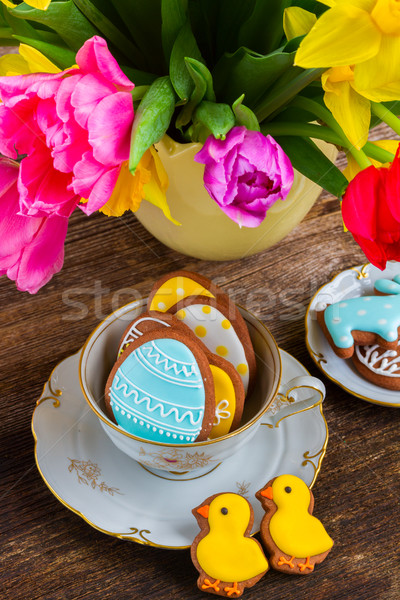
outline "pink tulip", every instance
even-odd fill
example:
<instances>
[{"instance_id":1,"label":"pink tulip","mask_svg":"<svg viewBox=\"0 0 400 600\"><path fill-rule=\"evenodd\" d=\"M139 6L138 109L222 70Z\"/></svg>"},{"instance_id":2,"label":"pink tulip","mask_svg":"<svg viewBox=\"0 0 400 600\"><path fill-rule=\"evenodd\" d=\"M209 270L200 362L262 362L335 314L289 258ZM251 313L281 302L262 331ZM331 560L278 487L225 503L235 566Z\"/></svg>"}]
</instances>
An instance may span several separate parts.
<instances>
[{"instance_id":1,"label":"pink tulip","mask_svg":"<svg viewBox=\"0 0 400 600\"><path fill-rule=\"evenodd\" d=\"M68 217L83 197L89 201L79 207L89 214L99 209L108 201L119 175L121 164L129 158L130 134L134 115L132 98L130 92L135 86L124 74L111 54L104 39L96 36L86 42L78 52L76 58L78 67L54 74L39 73L9 77L0 77L0 96L3 102L0 106L0 153L11 158L26 154L21 164L18 181L20 214L38 217L53 215Z\"/></svg>"},{"instance_id":2,"label":"pink tulip","mask_svg":"<svg viewBox=\"0 0 400 600\"><path fill-rule=\"evenodd\" d=\"M19 164L6 158L0 158L0 275L6 275L16 282L18 290L35 293L53 277L62 267L64 255L64 243L69 219L55 215L41 218L23 216L19 215L19 194L17 184L19 173Z\"/></svg>"}]
</instances>

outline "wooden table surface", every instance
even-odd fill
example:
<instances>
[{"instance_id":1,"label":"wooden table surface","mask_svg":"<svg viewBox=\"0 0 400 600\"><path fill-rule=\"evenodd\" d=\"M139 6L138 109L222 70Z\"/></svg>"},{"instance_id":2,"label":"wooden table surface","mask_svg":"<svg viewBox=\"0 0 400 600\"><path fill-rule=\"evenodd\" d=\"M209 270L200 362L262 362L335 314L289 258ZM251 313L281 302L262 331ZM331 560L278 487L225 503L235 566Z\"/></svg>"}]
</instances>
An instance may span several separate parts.
<instances>
[{"instance_id":1,"label":"wooden table surface","mask_svg":"<svg viewBox=\"0 0 400 600\"><path fill-rule=\"evenodd\" d=\"M213 279L267 324L280 346L301 361L314 376L321 377L328 388L324 411L331 435L322 468L313 490L316 498L316 511L336 543L330 555L311 577L291 577L271 571L254 587L245 591L246 599L347 600L398 600L400 596L399 459L399 409L380 407L355 398L323 377L306 352L304 318L307 305L317 289L342 269L366 262L363 253L343 230L338 200L324 193L304 221L281 243L255 257L222 264L191 259L166 248L145 231L132 214L116 220L99 215L87 217L78 210L70 220L63 271L35 296L16 291L14 284L3 277L0 281L1 331L1 410L0 429L1 482L0 503L1 557L0 597L10 600L135 600L141 598L152 600L208 598L196 588L197 571L193 567L187 550L173 551L143 546L105 535L89 526L84 520L64 507L44 484L35 465L31 420L36 401L54 366L80 348L101 317L132 299L125 287L147 294L154 280L169 271L183 268L197 271ZM71 319L78 312L70 304L71 298L82 303L85 318ZM381 127L374 137L388 135Z\"/></svg>"}]
</instances>

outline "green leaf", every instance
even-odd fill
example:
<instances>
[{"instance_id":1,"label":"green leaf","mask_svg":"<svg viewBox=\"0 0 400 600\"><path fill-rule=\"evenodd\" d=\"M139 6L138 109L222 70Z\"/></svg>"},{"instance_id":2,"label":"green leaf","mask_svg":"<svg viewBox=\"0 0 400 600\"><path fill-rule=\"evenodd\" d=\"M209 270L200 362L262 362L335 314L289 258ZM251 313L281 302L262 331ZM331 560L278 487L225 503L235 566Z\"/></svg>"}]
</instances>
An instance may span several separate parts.
<instances>
[{"instance_id":1,"label":"green leaf","mask_svg":"<svg viewBox=\"0 0 400 600\"><path fill-rule=\"evenodd\" d=\"M134 61L132 66L139 69L160 74L165 73L165 63L163 53L161 31L161 4L160 0L111 0L112 4L127 27L134 42L141 52L141 62Z\"/></svg>"},{"instance_id":2,"label":"green leaf","mask_svg":"<svg viewBox=\"0 0 400 600\"><path fill-rule=\"evenodd\" d=\"M184 25L187 19L188 0L161 0L162 33L162 41L165 59L168 65L170 58L171 52L176 39L179 32Z\"/></svg>"},{"instance_id":3,"label":"green leaf","mask_svg":"<svg viewBox=\"0 0 400 600\"><path fill-rule=\"evenodd\" d=\"M253 108L258 100L275 81L293 65L294 55L279 51L266 56L262 56L246 48L241 47L234 54L225 54L218 63L213 73L216 93L227 101L233 103L241 94L245 93L247 104Z\"/></svg>"},{"instance_id":4,"label":"green leaf","mask_svg":"<svg viewBox=\"0 0 400 600\"><path fill-rule=\"evenodd\" d=\"M262 54L267 54L278 48L284 34L283 27L283 12L286 7L290 5L290 0L273 0L273 2L267 2L264 0L256 0L252 14L243 24L240 30L238 42L240 46L245 46Z\"/></svg>"},{"instance_id":5,"label":"green leaf","mask_svg":"<svg viewBox=\"0 0 400 600\"><path fill-rule=\"evenodd\" d=\"M326 190L336 196L341 197L348 184L347 180L343 174L319 149L314 142L307 138L287 136L279 136L275 138L290 159L294 168Z\"/></svg>"},{"instance_id":6,"label":"green leaf","mask_svg":"<svg viewBox=\"0 0 400 600\"><path fill-rule=\"evenodd\" d=\"M242 104L245 96L243 93L237 100L233 103L232 108L236 118L236 124L240 126L245 126L248 130L260 131L260 126L256 117L252 110L246 106Z\"/></svg>"},{"instance_id":7,"label":"green leaf","mask_svg":"<svg viewBox=\"0 0 400 600\"><path fill-rule=\"evenodd\" d=\"M176 97L172 86L169 77L162 77L155 80L150 87L143 98L136 112L132 129L129 168L133 175L145 151L162 138L169 126L175 107L175 101Z\"/></svg>"},{"instance_id":8,"label":"green leaf","mask_svg":"<svg viewBox=\"0 0 400 600\"><path fill-rule=\"evenodd\" d=\"M78 8L87 18L103 35L110 42L124 55L134 61L140 60L140 54L136 46L106 17L98 9L90 0L74 0L75 4Z\"/></svg>"},{"instance_id":9,"label":"green leaf","mask_svg":"<svg viewBox=\"0 0 400 600\"><path fill-rule=\"evenodd\" d=\"M19 18L14 17L5 6L2 5L0 10L4 11L3 12L4 23L12 28L14 34L18 35L22 35L34 39L42 39L43 31L36 30L31 24L26 21Z\"/></svg>"},{"instance_id":10,"label":"green leaf","mask_svg":"<svg viewBox=\"0 0 400 600\"><path fill-rule=\"evenodd\" d=\"M204 101L200 103L195 112L194 120L199 122L203 125L218 139L225 139L226 134L235 126L235 117L232 110L229 105L225 104Z\"/></svg>"},{"instance_id":11,"label":"green leaf","mask_svg":"<svg viewBox=\"0 0 400 600\"><path fill-rule=\"evenodd\" d=\"M294 67L293 70L289 71L270 89L267 92L260 100L254 110L260 123L265 119L269 118L284 107L307 86L321 76L325 69L309 69L305 70Z\"/></svg>"},{"instance_id":12,"label":"green leaf","mask_svg":"<svg viewBox=\"0 0 400 600\"><path fill-rule=\"evenodd\" d=\"M185 58L193 58L202 63L203 60L191 29L189 21L187 21L180 31L172 49L170 60L170 76L172 84L179 97L183 100L188 100L194 88L194 84L185 63Z\"/></svg>"},{"instance_id":13,"label":"green leaf","mask_svg":"<svg viewBox=\"0 0 400 600\"><path fill-rule=\"evenodd\" d=\"M255 0L219 0L219 6L218 25L216 33L216 45L217 59L225 52L234 52L241 45L239 42L239 33L242 26L251 15L255 5Z\"/></svg>"},{"instance_id":14,"label":"green leaf","mask_svg":"<svg viewBox=\"0 0 400 600\"><path fill-rule=\"evenodd\" d=\"M68 48L47 43L40 40L31 39L20 36L15 36L17 40L40 51L53 63L62 70L72 67L75 63L75 53Z\"/></svg>"},{"instance_id":15,"label":"green leaf","mask_svg":"<svg viewBox=\"0 0 400 600\"><path fill-rule=\"evenodd\" d=\"M195 86L189 101L183 107L178 116L175 124L178 129L182 131L182 128L190 122L194 110L206 95L207 89L207 81L203 75L196 67L196 63L205 68L203 65L194 59L185 58L185 63L190 75L192 78Z\"/></svg>"},{"instance_id":16,"label":"green leaf","mask_svg":"<svg viewBox=\"0 0 400 600\"><path fill-rule=\"evenodd\" d=\"M43 24L53 29L68 46L74 51L78 51L87 39L88 39L100 33L86 18L78 9L72 0L66 1L52 2L46 11L31 8L23 3L14 9L10 9L11 14L21 19L26 19Z\"/></svg>"},{"instance_id":17,"label":"green leaf","mask_svg":"<svg viewBox=\"0 0 400 600\"><path fill-rule=\"evenodd\" d=\"M193 58L185 57L185 63L187 68L191 76L196 84L196 77L201 77L205 81L206 85L205 99L211 101L215 102L216 100L213 83L213 79L211 73L205 64Z\"/></svg>"},{"instance_id":18,"label":"green leaf","mask_svg":"<svg viewBox=\"0 0 400 600\"><path fill-rule=\"evenodd\" d=\"M121 69L128 78L137 86L150 85L157 79L157 75L138 70L124 65L120 65Z\"/></svg>"}]
</instances>

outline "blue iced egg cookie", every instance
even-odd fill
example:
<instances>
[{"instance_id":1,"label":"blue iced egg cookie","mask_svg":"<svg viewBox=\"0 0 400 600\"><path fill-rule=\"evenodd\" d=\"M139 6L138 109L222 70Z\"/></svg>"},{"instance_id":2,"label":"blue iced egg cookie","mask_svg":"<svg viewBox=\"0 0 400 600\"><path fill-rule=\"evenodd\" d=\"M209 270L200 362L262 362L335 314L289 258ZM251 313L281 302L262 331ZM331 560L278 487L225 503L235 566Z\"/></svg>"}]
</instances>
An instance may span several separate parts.
<instances>
[{"instance_id":1,"label":"blue iced egg cookie","mask_svg":"<svg viewBox=\"0 0 400 600\"><path fill-rule=\"evenodd\" d=\"M178 444L185 444L207 438L212 426L214 400L213 381L206 354L190 339L186 339L181 333L159 331L145 334L128 348L115 364L106 384L106 404L109 416L113 418L120 427L129 433L149 441Z\"/></svg>"}]
</instances>

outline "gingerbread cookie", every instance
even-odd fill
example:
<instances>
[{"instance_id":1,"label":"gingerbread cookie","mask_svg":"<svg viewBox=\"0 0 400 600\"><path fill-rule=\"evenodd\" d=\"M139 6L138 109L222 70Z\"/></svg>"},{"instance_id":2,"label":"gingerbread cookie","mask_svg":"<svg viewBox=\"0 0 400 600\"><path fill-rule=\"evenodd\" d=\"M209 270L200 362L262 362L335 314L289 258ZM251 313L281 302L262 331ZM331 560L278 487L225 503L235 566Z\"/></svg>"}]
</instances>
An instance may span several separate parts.
<instances>
[{"instance_id":1,"label":"gingerbread cookie","mask_svg":"<svg viewBox=\"0 0 400 600\"><path fill-rule=\"evenodd\" d=\"M254 382L256 371L256 362L254 350L246 324L244 320L232 302L228 303L204 296L190 296L173 305L169 310L183 323L188 326L207 347L213 353L223 357L230 362L241 376L246 394Z\"/></svg>"},{"instance_id":2,"label":"gingerbread cookie","mask_svg":"<svg viewBox=\"0 0 400 600\"><path fill-rule=\"evenodd\" d=\"M377 345L367 346L356 346L352 359L355 366L363 377L376 385L387 389L396 391L400 390L400 340L396 350L388 350Z\"/></svg>"},{"instance_id":3,"label":"gingerbread cookie","mask_svg":"<svg viewBox=\"0 0 400 600\"><path fill-rule=\"evenodd\" d=\"M154 330L178 325L179 321L171 314L167 313L162 313L155 311L148 311L143 313L128 325L121 338L119 345L118 356L132 343L142 336L144 334Z\"/></svg>"},{"instance_id":4,"label":"gingerbread cookie","mask_svg":"<svg viewBox=\"0 0 400 600\"><path fill-rule=\"evenodd\" d=\"M312 515L314 504L314 496L302 479L292 475L281 475L272 479L260 490L255 494L266 512L261 523L261 535L262 541L268 552L271 565L274 569L291 574L310 574L314 569L314 565L323 561L333 546L333 542L318 519Z\"/></svg>"},{"instance_id":5,"label":"gingerbread cookie","mask_svg":"<svg viewBox=\"0 0 400 600\"><path fill-rule=\"evenodd\" d=\"M393 281L382 279L376 281L375 286L376 295L348 299L326 306L317 306L317 319L329 342L337 355L342 358L350 358L353 354L355 345L372 345L376 344L388 350L396 350L400 332L400 275L396 275Z\"/></svg>"},{"instance_id":6,"label":"gingerbread cookie","mask_svg":"<svg viewBox=\"0 0 400 600\"><path fill-rule=\"evenodd\" d=\"M159 279L154 285L150 293L148 301L148 310L155 310L163 312L167 311L174 305L181 300L189 296L196 296L200 295L215 298L226 303L230 302L229 297L216 285L209 279L201 275L188 271L183 270L170 273Z\"/></svg>"},{"instance_id":7,"label":"gingerbread cookie","mask_svg":"<svg viewBox=\"0 0 400 600\"><path fill-rule=\"evenodd\" d=\"M211 371L214 385L215 409L215 414L212 427L209 438L214 439L225 435L239 427L244 407L245 393L242 381L239 374L229 362L222 358L211 353L205 348Z\"/></svg>"},{"instance_id":8,"label":"gingerbread cookie","mask_svg":"<svg viewBox=\"0 0 400 600\"><path fill-rule=\"evenodd\" d=\"M170 327L181 332L186 336L191 337L206 355L210 366L214 386L215 402L215 414L210 439L222 436L236 429L239 425L243 411L245 394L244 389L240 375L228 361L219 356L213 354L195 335L192 330L170 313L162 313L155 311L148 311L139 316L126 328L119 345L119 356L135 341L146 333Z\"/></svg>"},{"instance_id":9,"label":"gingerbread cookie","mask_svg":"<svg viewBox=\"0 0 400 600\"><path fill-rule=\"evenodd\" d=\"M197 583L200 590L226 597L238 597L242 595L244 588L251 587L257 583L267 571L269 566L259 542L250 536L254 518L253 510L249 502L243 497L234 493L223 493L210 496L199 506L192 511L198 522L201 531L194 540L191 547L191 557L194 565L200 574Z\"/></svg>"},{"instance_id":10,"label":"gingerbread cookie","mask_svg":"<svg viewBox=\"0 0 400 600\"><path fill-rule=\"evenodd\" d=\"M180 331L170 328L151 331L144 334L130 345L121 355L114 366L106 383L105 394L107 413L127 432L150 441L180 444L184 444L207 439L213 424L215 412L214 384L207 356L194 340Z\"/></svg>"}]
</instances>

